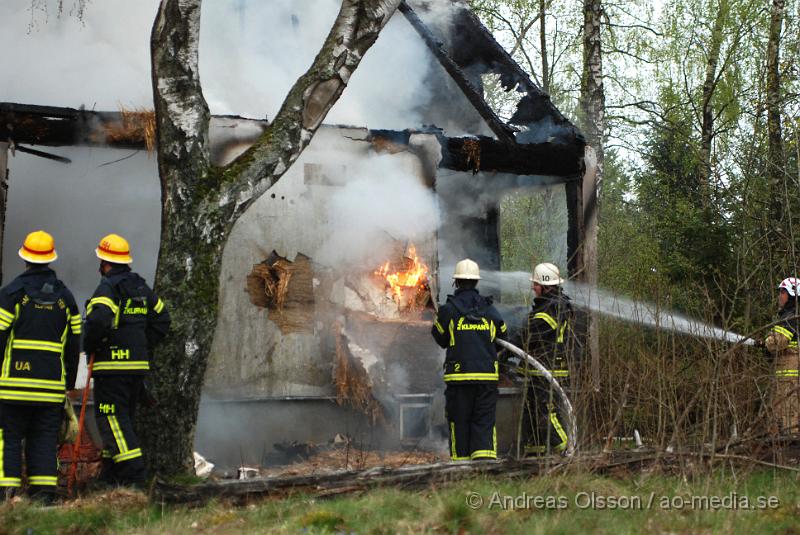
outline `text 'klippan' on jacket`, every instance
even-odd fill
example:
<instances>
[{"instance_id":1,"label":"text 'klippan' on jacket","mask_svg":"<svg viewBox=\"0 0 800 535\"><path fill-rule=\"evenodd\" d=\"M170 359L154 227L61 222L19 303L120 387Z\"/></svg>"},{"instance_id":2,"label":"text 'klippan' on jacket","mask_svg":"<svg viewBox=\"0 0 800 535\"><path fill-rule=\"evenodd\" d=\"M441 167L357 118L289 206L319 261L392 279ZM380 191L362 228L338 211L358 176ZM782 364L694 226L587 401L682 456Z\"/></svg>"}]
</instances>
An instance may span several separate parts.
<instances>
[{"instance_id":1,"label":"text 'klippan' on jacket","mask_svg":"<svg viewBox=\"0 0 800 535\"><path fill-rule=\"evenodd\" d=\"M103 277L100 284L87 304L84 340L84 348L87 354L94 353L95 357L93 372L98 375L113 374L146 374L150 368L149 359L151 350L169 331L170 317L163 301L157 297L142 278L127 266L116 266Z\"/></svg>"},{"instance_id":2,"label":"text 'klippan' on jacket","mask_svg":"<svg viewBox=\"0 0 800 535\"><path fill-rule=\"evenodd\" d=\"M33 266L0 290L0 347L3 351L2 366L0 376L0 400L10 403L37 404L64 403L66 389L73 389L77 373L81 328L81 317L73 295L57 277L53 270L45 266Z\"/></svg>"},{"instance_id":3,"label":"text 'klippan' on jacket","mask_svg":"<svg viewBox=\"0 0 800 535\"><path fill-rule=\"evenodd\" d=\"M444 381L450 383L473 382L495 382L499 380L497 353L494 342L496 338L506 339L507 327L499 313L492 304L492 300L479 295L476 289L457 289L454 295L448 296L446 304L440 308L432 329L432 334L435 340L441 347L446 348L446 356L444 366Z\"/></svg>"}]
</instances>

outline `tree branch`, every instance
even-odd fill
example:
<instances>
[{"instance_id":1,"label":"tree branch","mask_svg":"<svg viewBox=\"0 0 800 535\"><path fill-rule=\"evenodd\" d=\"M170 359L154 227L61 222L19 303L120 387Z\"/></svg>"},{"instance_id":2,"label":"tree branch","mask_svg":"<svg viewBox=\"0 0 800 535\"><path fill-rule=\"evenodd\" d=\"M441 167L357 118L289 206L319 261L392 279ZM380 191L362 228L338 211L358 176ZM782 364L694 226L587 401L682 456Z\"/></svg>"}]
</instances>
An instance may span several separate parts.
<instances>
[{"instance_id":1,"label":"tree branch","mask_svg":"<svg viewBox=\"0 0 800 535\"><path fill-rule=\"evenodd\" d=\"M380 32L399 6L401 0L343 0L341 9L321 50L308 70L293 86L274 120L256 143L226 168L229 181L221 193L220 202L236 203L232 214L234 219L242 213L283 175L308 144L330 110L339 98L367 50L374 44Z\"/></svg>"}]
</instances>

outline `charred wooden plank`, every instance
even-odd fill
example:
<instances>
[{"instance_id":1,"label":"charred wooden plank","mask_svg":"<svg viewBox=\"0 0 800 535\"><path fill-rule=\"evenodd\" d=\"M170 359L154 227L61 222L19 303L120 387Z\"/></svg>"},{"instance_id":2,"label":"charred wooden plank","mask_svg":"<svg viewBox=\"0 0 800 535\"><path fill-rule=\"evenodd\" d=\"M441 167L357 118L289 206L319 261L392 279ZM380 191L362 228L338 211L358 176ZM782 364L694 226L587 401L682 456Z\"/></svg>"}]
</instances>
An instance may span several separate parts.
<instances>
[{"instance_id":1,"label":"charred wooden plank","mask_svg":"<svg viewBox=\"0 0 800 535\"><path fill-rule=\"evenodd\" d=\"M14 149L20 152L26 153L59 162L67 164L71 163L71 159L58 155L22 146L17 144Z\"/></svg>"},{"instance_id":2,"label":"charred wooden plank","mask_svg":"<svg viewBox=\"0 0 800 535\"><path fill-rule=\"evenodd\" d=\"M419 133L436 134L442 147L442 159L438 167L460 171L480 171L528 175L541 175L561 177L571 180L581 174L583 145L558 143L550 141L529 144L509 143L484 136L464 138L447 138L439 129L431 129L416 131L371 130L368 138L372 143L395 150L408 146L412 134ZM114 125L123 124L123 114L119 112L96 111L9 103L0 103L0 140L12 139L17 143L50 146L99 145L119 148L146 149L144 137L108 135L115 132Z\"/></svg>"},{"instance_id":3,"label":"charred wooden plank","mask_svg":"<svg viewBox=\"0 0 800 535\"><path fill-rule=\"evenodd\" d=\"M577 179L581 173L582 147L547 142L534 144L508 144L486 137L481 136L474 138L441 138L442 148L442 159L439 167L460 171L473 171L498 172L519 175L539 175L563 177L569 180ZM476 151L479 151L479 159L476 159Z\"/></svg>"},{"instance_id":4,"label":"charred wooden plank","mask_svg":"<svg viewBox=\"0 0 800 535\"><path fill-rule=\"evenodd\" d=\"M135 149L146 148L146 137L142 128L129 128L128 123L131 115L138 112L122 112L94 111L64 107L41 106L15 103L0 103L0 140L9 140L19 143L52 146L64 146L87 145ZM131 130L129 134L124 133L127 127Z\"/></svg>"},{"instance_id":5,"label":"charred wooden plank","mask_svg":"<svg viewBox=\"0 0 800 535\"><path fill-rule=\"evenodd\" d=\"M564 144L551 141L530 144L508 143L486 136L460 137L446 137L438 128L419 131L371 130L367 139L379 152L385 147L408 147L412 133L436 134L442 149L442 156L438 167L458 171L479 171L526 175L552 176L564 178L560 182L577 180L582 174L584 149L583 145Z\"/></svg>"},{"instance_id":6,"label":"charred wooden plank","mask_svg":"<svg viewBox=\"0 0 800 535\"><path fill-rule=\"evenodd\" d=\"M557 462L552 459L536 459L523 461L505 460L494 462L455 463L442 463L394 468L376 468L360 471L345 471L309 476L297 476L281 478L261 478L245 480L234 480L211 482L189 486L170 484L160 481L155 484L154 490L156 498L165 502L199 504L214 498L224 498L236 501L261 496L283 496L300 492L316 496L322 496L360 491L381 486L394 486L404 488L417 488L437 483L457 480L478 475L510 475L521 477L542 473L544 469L553 467Z\"/></svg>"}]
</instances>

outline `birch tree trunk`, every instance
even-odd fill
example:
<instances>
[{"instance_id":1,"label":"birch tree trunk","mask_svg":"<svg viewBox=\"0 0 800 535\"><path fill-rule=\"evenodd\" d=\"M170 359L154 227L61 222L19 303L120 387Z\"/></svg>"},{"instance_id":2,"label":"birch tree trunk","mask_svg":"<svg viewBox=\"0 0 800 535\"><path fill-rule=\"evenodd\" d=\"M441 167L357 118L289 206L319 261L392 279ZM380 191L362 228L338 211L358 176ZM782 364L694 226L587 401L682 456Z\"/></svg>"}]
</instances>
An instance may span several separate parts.
<instances>
[{"instance_id":1,"label":"birch tree trunk","mask_svg":"<svg viewBox=\"0 0 800 535\"><path fill-rule=\"evenodd\" d=\"M550 81L549 66L547 48L546 21L546 5L545 0L539 0L539 11L540 33L541 62L542 68L542 88L545 93L550 94L551 90L550 85Z\"/></svg>"},{"instance_id":2,"label":"birch tree trunk","mask_svg":"<svg viewBox=\"0 0 800 535\"><path fill-rule=\"evenodd\" d=\"M152 74L158 137L158 162L162 191L162 230L155 289L168 304L173 320L172 332L155 354L152 373L153 391L159 406L141 416L140 429L150 473L166 476L186 472L192 469L192 447L203 381L217 317L219 278L223 248L235 222L297 159L345 88L350 77L399 4L401 0L345 0L329 34L311 67L292 87L275 119L252 147L224 169L210 166L208 138L209 110L202 93L198 67L198 53L201 0L162 0L151 34Z\"/></svg>"},{"instance_id":3,"label":"birch tree trunk","mask_svg":"<svg viewBox=\"0 0 800 535\"><path fill-rule=\"evenodd\" d=\"M598 283L597 268L598 212L599 190L602 183L604 154L604 135L606 127L605 110L605 98L602 63L601 30L603 7L601 0L584 0L583 53L583 63L580 100L583 122L583 131L589 146L594 149L596 160L596 169L593 179L584 180L582 195L584 208L583 221L585 229L582 266L585 271L584 280L592 287L596 287ZM592 368L592 378L596 381L599 376L599 334L596 322L590 318L589 323L589 355Z\"/></svg>"},{"instance_id":4,"label":"birch tree trunk","mask_svg":"<svg viewBox=\"0 0 800 535\"><path fill-rule=\"evenodd\" d=\"M768 190L771 197L771 211L770 218L773 222L780 223L783 218L783 194L784 168L785 162L782 136L781 115L780 58L780 43L785 7L785 0L773 0L772 4L767 52L767 85L766 90L768 138L768 177L770 184Z\"/></svg>"},{"instance_id":5,"label":"birch tree trunk","mask_svg":"<svg viewBox=\"0 0 800 535\"><path fill-rule=\"evenodd\" d=\"M719 77L718 72L718 67L721 49L724 36L724 31L729 12L729 5L728 0L720 0L714 22L709 44L704 83L702 87L701 114L701 155L704 172L702 177L703 183L699 186L704 207L709 201L711 172L711 156L714 133L714 118L713 99Z\"/></svg>"}]
</instances>

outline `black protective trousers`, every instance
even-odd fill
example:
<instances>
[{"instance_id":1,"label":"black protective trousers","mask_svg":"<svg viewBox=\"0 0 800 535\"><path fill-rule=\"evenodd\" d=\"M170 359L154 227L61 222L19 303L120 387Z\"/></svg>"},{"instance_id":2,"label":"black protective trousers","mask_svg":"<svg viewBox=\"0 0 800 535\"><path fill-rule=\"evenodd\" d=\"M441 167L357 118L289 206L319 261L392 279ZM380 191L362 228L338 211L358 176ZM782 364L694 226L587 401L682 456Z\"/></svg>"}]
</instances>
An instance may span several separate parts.
<instances>
[{"instance_id":1,"label":"black protective trousers","mask_svg":"<svg viewBox=\"0 0 800 535\"><path fill-rule=\"evenodd\" d=\"M37 405L0 402L0 487L11 488L21 487L22 481L23 452L22 445L24 439L29 492L32 497L54 495L57 485L57 443L63 408L62 404L53 403Z\"/></svg>"},{"instance_id":2,"label":"black protective trousers","mask_svg":"<svg viewBox=\"0 0 800 535\"><path fill-rule=\"evenodd\" d=\"M144 375L103 375L94 377L94 412L96 421L103 443L104 472L101 477L109 483L124 485L143 485L146 479L146 472L139 441L135 431L135 416L138 402L143 392Z\"/></svg>"},{"instance_id":3,"label":"black protective trousers","mask_svg":"<svg viewBox=\"0 0 800 535\"><path fill-rule=\"evenodd\" d=\"M451 459L455 461L477 459L497 459L497 452L495 422L498 393L497 383L456 383L452 382L447 384L445 395L445 413L449 426Z\"/></svg>"},{"instance_id":4,"label":"black protective trousers","mask_svg":"<svg viewBox=\"0 0 800 535\"><path fill-rule=\"evenodd\" d=\"M561 452L565 450L568 444L568 440L562 417L559 412L557 395L545 378L538 376L529 376L528 381L528 387L526 405L523 417L523 424L522 428L524 451L525 455L539 455L554 452ZM559 383L566 388L565 379L559 377Z\"/></svg>"}]
</instances>

